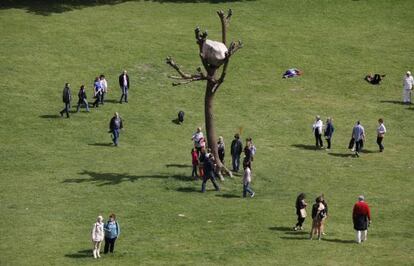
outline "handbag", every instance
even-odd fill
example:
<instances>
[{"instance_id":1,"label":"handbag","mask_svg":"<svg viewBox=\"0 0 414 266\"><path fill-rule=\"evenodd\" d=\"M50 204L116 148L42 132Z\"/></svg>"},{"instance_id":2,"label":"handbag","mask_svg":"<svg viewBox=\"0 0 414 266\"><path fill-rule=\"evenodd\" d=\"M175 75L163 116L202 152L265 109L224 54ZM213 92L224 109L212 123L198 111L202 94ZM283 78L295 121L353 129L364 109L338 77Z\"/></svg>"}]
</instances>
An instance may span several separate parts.
<instances>
[{"instance_id":1,"label":"handbag","mask_svg":"<svg viewBox=\"0 0 414 266\"><path fill-rule=\"evenodd\" d=\"M301 218L305 218L307 216L306 209L302 208L304 209L300 209L300 214Z\"/></svg>"}]
</instances>

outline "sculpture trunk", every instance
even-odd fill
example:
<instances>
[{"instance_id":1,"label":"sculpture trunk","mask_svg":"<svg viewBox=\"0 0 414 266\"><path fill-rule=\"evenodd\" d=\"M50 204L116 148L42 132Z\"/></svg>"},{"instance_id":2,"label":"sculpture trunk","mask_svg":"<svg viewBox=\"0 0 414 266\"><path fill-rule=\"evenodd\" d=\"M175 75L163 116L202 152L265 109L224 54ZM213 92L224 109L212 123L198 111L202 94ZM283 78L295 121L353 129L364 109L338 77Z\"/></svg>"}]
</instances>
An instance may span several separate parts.
<instances>
[{"instance_id":1,"label":"sculpture trunk","mask_svg":"<svg viewBox=\"0 0 414 266\"><path fill-rule=\"evenodd\" d=\"M211 150L211 152L216 159L216 162L219 169L223 167L219 159L218 152L217 143L217 139L215 130L214 117L213 103L214 99L214 94L212 90L215 85L215 83L209 80L207 83L205 95L205 125L207 137L207 145Z\"/></svg>"}]
</instances>

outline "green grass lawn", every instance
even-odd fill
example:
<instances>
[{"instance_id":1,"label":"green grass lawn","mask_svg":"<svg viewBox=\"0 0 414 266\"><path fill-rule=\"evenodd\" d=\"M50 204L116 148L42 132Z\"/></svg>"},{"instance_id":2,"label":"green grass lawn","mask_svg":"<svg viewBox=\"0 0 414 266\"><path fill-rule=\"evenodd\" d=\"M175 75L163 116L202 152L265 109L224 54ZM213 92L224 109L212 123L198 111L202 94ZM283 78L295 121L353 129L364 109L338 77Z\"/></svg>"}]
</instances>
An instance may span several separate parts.
<instances>
[{"instance_id":1,"label":"green grass lawn","mask_svg":"<svg viewBox=\"0 0 414 266\"><path fill-rule=\"evenodd\" d=\"M117 214L122 231L114 255L101 258L99 264L110 265L164 264L202 265L410 265L414 263L413 247L414 107L401 106L403 74L408 70L414 70L414 2L407 0L360 0L281 1L259 0L254 1L115 1L110 4L83 4L69 5L9 4L0 8L0 124L0 212L3 218L0 228L0 265L63 265L96 263L91 254L90 231L97 215ZM193 31L196 25L208 30L210 38L219 40L221 32L216 9L234 9L228 40L243 40L244 48L232 57L226 81L216 95L215 105L217 134L223 136L227 145L226 165L230 165L229 149L233 134L243 127L242 139L251 135L258 150L253 167L255 199L242 199L241 176L221 182L222 192L213 192L210 183L206 194L199 193L201 182L191 180L191 136L196 127L204 124L204 83L193 83L187 86L172 87L167 75L175 73L163 61L170 54L187 72L193 72L200 64ZM109 83L108 103L88 113L73 114L70 119L60 119L58 112L62 109L61 92L65 82L71 82L74 99L81 84L86 84L90 101L93 77L105 73ZM310 218L305 221L306 232L291 232L296 220L294 201L299 192L305 192L309 203L323 192L329 204L330 212L324 241L307 241ZM371 207L372 220L367 243L355 245L351 216L352 207L358 194L364 194ZM316 114L333 117L336 130L331 151L316 151L310 148L314 143L311 127ZM367 131L366 152L358 159L351 157L347 147L353 125L359 118ZM125 124L118 149L109 145L108 123L114 111L120 112ZM132 85L128 104L117 104L120 94L116 79L123 69L129 70ZM375 129L381 116L389 130L384 141L385 153L377 152ZM364 75L371 72L388 74L380 86L372 86L363 81ZM282 72L291 67L303 69L304 77L287 80L281 79ZM182 126L171 122L180 109L186 112L186 120Z\"/></svg>"}]
</instances>

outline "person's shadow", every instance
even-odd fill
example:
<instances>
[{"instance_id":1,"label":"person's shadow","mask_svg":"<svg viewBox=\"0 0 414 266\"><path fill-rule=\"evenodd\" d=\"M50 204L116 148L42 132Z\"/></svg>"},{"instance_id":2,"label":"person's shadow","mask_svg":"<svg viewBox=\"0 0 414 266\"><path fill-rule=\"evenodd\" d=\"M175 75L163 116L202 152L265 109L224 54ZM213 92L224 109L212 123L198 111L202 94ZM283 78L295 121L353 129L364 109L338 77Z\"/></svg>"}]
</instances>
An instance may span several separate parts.
<instances>
[{"instance_id":1,"label":"person's shadow","mask_svg":"<svg viewBox=\"0 0 414 266\"><path fill-rule=\"evenodd\" d=\"M305 150L317 150L316 146L314 145L298 144L293 144L290 146L297 148Z\"/></svg>"},{"instance_id":2,"label":"person's shadow","mask_svg":"<svg viewBox=\"0 0 414 266\"><path fill-rule=\"evenodd\" d=\"M81 250L76 253L65 254L65 257L74 258L83 258L92 257L92 255L93 253L91 249L87 249L85 250Z\"/></svg>"}]
</instances>

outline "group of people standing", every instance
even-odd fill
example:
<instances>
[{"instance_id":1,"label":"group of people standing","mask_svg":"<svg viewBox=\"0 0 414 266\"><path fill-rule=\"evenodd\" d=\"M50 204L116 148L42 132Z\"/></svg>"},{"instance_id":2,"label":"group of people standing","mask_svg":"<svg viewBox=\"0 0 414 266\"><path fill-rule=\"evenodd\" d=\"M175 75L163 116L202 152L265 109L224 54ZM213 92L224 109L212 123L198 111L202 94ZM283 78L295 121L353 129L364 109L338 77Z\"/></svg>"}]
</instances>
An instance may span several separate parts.
<instances>
[{"instance_id":1,"label":"group of people standing","mask_svg":"<svg viewBox=\"0 0 414 266\"><path fill-rule=\"evenodd\" d=\"M206 148L206 144L205 139L200 127L199 127L193 135L191 139L194 143L194 147L191 151L192 161L192 177L196 179L200 177L203 179L201 192L206 192L206 182L210 179L217 192L221 189L216 181L216 174L220 174L220 169L217 168L217 158L222 165L225 165L225 147L224 138L220 136L217 143L218 155L219 158L214 157L209 148ZM241 143L239 134L235 134L234 139L231 145L231 149L233 172L239 172L240 164L240 154L244 151L245 156L243 160L243 167L244 171L243 178L243 197L246 197L249 192L250 197L254 197L255 193L250 186L252 179L251 169L254 156L256 152L256 148L253 143L251 138L246 138L246 145L243 150L243 144ZM197 172L198 169L199 175Z\"/></svg>"},{"instance_id":2,"label":"group of people standing","mask_svg":"<svg viewBox=\"0 0 414 266\"><path fill-rule=\"evenodd\" d=\"M356 202L353 208L352 215L353 224L356 231L356 242L360 243L367 240L367 233L368 227L371 221L370 209L368 205L365 201L365 197L363 195L359 195L357 203ZM312 206L311 219L312 217L312 226L309 238L312 240L314 236L317 236L318 240L321 240L323 234L325 236L324 228L325 230L325 223L328 216L328 206L323 194L315 199L315 202ZM294 231L303 230L303 224L307 215L306 208L308 205L305 200L305 193L300 193L296 199L295 205L297 217L297 223L293 229Z\"/></svg>"},{"instance_id":3,"label":"group of people standing","mask_svg":"<svg viewBox=\"0 0 414 266\"><path fill-rule=\"evenodd\" d=\"M108 220L105 224L102 215L98 216L96 221L93 225L91 235L93 246L93 257L96 259L101 257L100 255L101 245L103 241L105 241L104 250L104 254L107 254L108 252L112 253L114 252L115 242L119 236L121 231L119 224L116 218L115 214L111 213Z\"/></svg>"},{"instance_id":4,"label":"group of people standing","mask_svg":"<svg viewBox=\"0 0 414 266\"><path fill-rule=\"evenodd\" d=\"M105 77L106 76L102 74L95 78L93 85L93 97L95 100L92 105L93 107L97 108L100 104L103 105L105 97L108 92L108 83ZM130 82L129 77L125 69L119 77L119 84L121 91L121 97L119 103L121 104L123 101L128 104L128 91L130 87ZM72 98L70 84L66 83L63 90L63 95L62 100L64 104L64 109L60 111L61 118L65 113L67 118L71 117L70 116L69 111L70 111ZM82 105L84 105L87 112L90 112L85 85L82 84L78 92L78 100L76 110L76 112L79 112Z\"/></svg>"},{"instance_id":5,"label":"group of people standing","mask_svg":"<svg viewBox=\"0 0 414 266\"><path fill-rule=\"evenodd\" d=\"M312 127L313 132L315 137L315 144L316 148L324 148L322 137L322 133L326 139L327 145L327 150L331 149L331 143L334 131L333 119L328 116L325 127L319 115L317 115ZM359 157L359 153L362 151L366 137L365 130L360 121L357 121L352 130L351 139L349 143L348 148L354 152L356 157ZM380 152L383 152L384 148L383 141L385 134L387 131L382 118L378 119L378 126L376 132L377 137L376 141Z\"/></svg>"}]
</instances>

